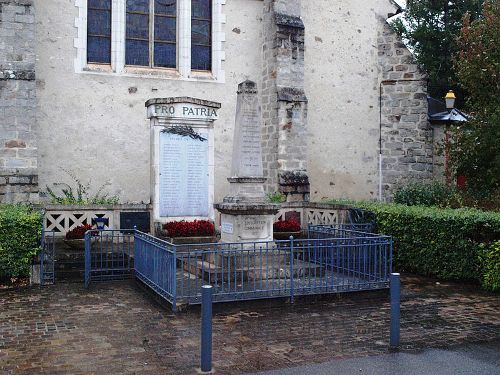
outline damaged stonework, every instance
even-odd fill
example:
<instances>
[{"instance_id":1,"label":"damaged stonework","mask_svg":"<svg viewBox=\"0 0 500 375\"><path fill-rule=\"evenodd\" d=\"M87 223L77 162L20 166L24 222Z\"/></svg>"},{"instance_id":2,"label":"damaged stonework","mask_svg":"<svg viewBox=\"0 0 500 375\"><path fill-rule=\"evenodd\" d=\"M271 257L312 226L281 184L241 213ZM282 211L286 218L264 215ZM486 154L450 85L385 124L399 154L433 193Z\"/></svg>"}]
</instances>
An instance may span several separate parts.
<instances>
[{"instance_id":1,"label":"damaged stonework","mask_svg":"<svg viewBox=\"0 0 500 375\"><path fill-rule=\"evenodd\" d=\"M381 74L380 94L381 98L381 137L383 197L390 198L394 189L411 181L425 182L431 180L433 176L434 159L433 148L433 131L428 121L427 108L427 76L419 68L410 52L387 23L378 38L378 52Z\"/></svg>"},{"instance_id":2,"label":"damaged stonework","mask_svg":"<svg viewBox=\"0 0 500 375\"><path fill-rule=\"evenodd\" d=\"M296 201L309 200L310 187L309 179L306 173L299 171L286 171L280 173L279 180L280 192L286 196L288 202Z\"/></svg>"},{"instance_id":3,"label":"damaged stonework","mask_svg":"<svg viewBox=\"0 0 500 375\"><path fill-rule=\"evenodd\" d=\"M36 202L38 198L38 180L35 112L36 108L35 89L35 28L34 5L32 0L0 0L0 147L0 202Z\"/></svg>"},{"instance_id":4,"label":"damaged stonework","mask_svg":"<svg viewBox=\"0 0 500 375\"><path fill-rule=\"evenodd\" d=\"M305 140L307 136L307 99L304 89L304 24L300 16L301 0L267 0L264 4L263 84L262 97L264 128L263 150L264 168L264 173L268 180L266 189L269 193L277 189L286 195L288 201L309 200L309 180L307 176L307 144ZM293 188L285 182L289 173L305 177L296 181Z\"/></svg>"}]
</instances>

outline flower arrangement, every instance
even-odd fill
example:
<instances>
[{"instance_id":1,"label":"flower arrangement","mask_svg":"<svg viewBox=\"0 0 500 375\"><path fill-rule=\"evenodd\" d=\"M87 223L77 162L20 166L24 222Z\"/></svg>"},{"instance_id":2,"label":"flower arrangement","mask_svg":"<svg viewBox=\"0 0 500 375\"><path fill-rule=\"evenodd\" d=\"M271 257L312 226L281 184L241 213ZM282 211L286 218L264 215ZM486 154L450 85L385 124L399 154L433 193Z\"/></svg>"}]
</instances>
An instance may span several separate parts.
<instances>
[{"instance_id":1,"label":"flower arrangement","mask_svg":"<svg viewBox=\"0 0 500 375\"><path fill-rule=\"evenodd\" d=\"M274 232L297 232L301 231L301 226L299 222L298 222L294 219L290 219L286 220L280 220L276 222L273 224L273 228Z\"/></svg>"},{"instance_id":2,"label":"flower arrangement","mask_svg":"<svg viewBox=\"0 0 500 375\"><path fill-rule=\"evenodd\" d=\"M195 220L193 221L176 221L167 223L163 225L163 229L166 231L168 236L173 238L178 237L196 237L215 236L215 227L213 223L207 220Z\"/></svg>"},{"instance_id":3,"label":"flower arrangement","mask_svg":"<svg viewBox=\"0 0 500 375\"><path fill-rule=\"evenodd\" d=\"M83 239L84 237L86 232L93 229L91 225L87 224L83 224L85 225L78 226L71 230L66 233L66 239L70 240L73 239Z\"/></svg>"}]
</instances>

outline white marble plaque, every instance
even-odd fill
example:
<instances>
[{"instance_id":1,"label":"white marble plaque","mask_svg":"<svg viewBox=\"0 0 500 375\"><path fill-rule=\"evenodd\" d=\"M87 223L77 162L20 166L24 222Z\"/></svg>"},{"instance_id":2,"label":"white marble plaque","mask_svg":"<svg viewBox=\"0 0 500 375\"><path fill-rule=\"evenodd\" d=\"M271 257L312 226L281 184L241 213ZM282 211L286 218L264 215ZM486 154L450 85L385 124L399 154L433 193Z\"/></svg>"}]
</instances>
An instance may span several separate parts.
<instances>
[{"instance_id":1,"label":"white marble plaque","mask_svg":"<svg viewBox=\"0 0 500 375\"><path fill-rule=\"evenodd\" d=\"M205 217L209 215L208 184L209 173L208 166L208 130L197 130L196 132L206 140L194 139L189 136L168 133L164 132L160 133L160 147L159 210L161 217L183 217L196 216Z\"/></svg>"},{"instance_id":2,"label":"white marble plaque","mask_svg":"<svg viewBox=\"0 0 500 375\"><path fill-rule=\"evenodd\" d=\"M233 225L232 223L228 223L224 222L221 224L221 228L222 232L229 234L233 234Z\"/></svg>"}]
</instances>

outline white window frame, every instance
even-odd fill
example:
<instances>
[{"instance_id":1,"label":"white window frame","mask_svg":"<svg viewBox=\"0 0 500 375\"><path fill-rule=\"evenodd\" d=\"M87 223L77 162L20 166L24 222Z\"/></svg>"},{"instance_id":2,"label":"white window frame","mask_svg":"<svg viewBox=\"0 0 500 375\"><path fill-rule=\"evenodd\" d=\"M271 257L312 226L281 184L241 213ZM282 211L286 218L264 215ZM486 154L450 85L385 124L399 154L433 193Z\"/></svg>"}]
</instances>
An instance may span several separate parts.
<instances>
[{"instance_id":1,"label":"white window frame","mask_svg":"<svg viewBox=\"0 0 500 375\"><path fill-rule=\"evenodd\" d=\"M225 61L225 54L223 46L225 41L224 25L227 21L222 9L227 0L212 0L212 71L191 71L191 0L177 0L178 5L177 14L177 68L154 68L125 65L125 40L126 0L112 0L111 41L111 64L101 64L87 63L87 0L75 0L75 5L78 9L78 15L75 20L75 26L77 30L77 36L74 40L74 45L76 49L75 66L75 73L104 74L156 78L177 79L195 81L225 82L225 73L223 69L223 61Z\"/></svg>"}]
</instances>

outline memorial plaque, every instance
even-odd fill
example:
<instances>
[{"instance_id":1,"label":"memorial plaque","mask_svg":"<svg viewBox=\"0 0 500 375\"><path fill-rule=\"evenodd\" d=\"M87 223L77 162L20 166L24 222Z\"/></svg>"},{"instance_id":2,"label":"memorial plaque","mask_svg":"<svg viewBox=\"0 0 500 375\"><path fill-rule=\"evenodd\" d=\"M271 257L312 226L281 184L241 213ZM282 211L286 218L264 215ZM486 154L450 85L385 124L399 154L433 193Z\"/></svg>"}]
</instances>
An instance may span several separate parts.
<instances>
[{"instance_id":1,"label":"memorial plaque","mask_svg":"<svg viewBox=\"0 0 500 375\"><path fill-rule=\"evenodd\" d=\"M244 89L238 92L238 97L236 117L235 134L233 153L232 176L247 177L259 177L263 176L261 140L261 121L260 108L257 93L253 83L247 83Z\"/></svg>"},{"instance_id":2,"label":"memorial plaque","mask_svg":"<svg viewBox=\"0 0 500 375\"><path fill-rule=\"evenodd\" d=\"M207 217L209 212L208 193L208 181L209 177L208 162L208 130L204 129L188 135L165 132L160 132L160 152L159 205L160 217L185 217L192 216Z\"/></svg>"},{"instance_id":3,"label":"memorial plaque","mask_svg":"<svg viewBox=\"0 0 500 375\"><path fill-rule=\"evenodd\" d=\"M252 239L258 239L267 237L269 234L268 228L269 222L265 216L259 215L249 215L247 216L243 216L242 219L241 238L245 240Z\"/></svg>"}]
</instances>

